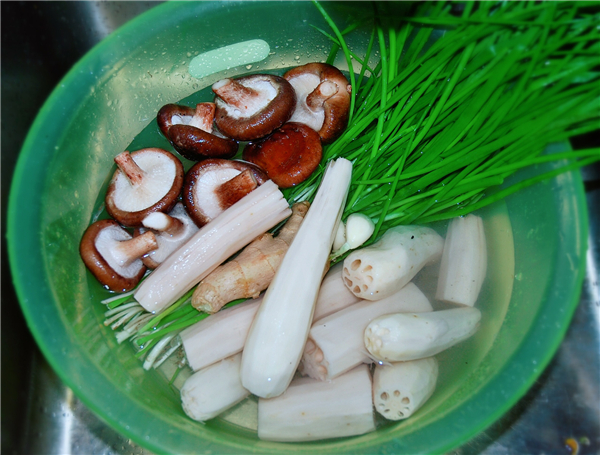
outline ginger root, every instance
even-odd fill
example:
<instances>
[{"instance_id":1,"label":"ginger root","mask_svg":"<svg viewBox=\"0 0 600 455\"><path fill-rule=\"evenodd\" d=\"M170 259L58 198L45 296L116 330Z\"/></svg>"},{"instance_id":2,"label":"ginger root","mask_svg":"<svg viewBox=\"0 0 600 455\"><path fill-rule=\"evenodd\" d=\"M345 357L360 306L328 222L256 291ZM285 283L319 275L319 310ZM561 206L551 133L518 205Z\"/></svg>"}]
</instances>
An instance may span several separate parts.
<instances>
[{"instance_id":1,"label":"ginger root","mask_svg":"<svg viewBox=\"0 0 600 455\"><path fill-rule=\"evenodd\" d=\"M255 298L269 286L288 248L296 234L302 221L309 208L309 202L299 202L292 207L292 214L276 238L270 233L265 233L258 237L251 243L234 259L218 267L203 280L195 290L192 296L192 304L197 310L212 313L219 311L226 303L241 298Z\"/></svg>"}]
</instances>

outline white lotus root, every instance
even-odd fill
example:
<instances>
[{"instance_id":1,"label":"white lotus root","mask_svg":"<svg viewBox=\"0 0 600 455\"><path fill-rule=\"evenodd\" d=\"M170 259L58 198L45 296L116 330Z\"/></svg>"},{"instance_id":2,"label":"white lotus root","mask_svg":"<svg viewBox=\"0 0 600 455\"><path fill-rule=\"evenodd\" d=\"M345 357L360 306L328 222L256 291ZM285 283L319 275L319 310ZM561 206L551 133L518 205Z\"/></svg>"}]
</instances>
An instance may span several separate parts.
<instances>
[{"instance_id":1,"label":"white lotus root","mask_svg":"<svg viewBox=\"0 0 600 455\"><path fill-rule=\"evenodd\" d=\"M199 370L242 351L251 324L263 297L259 297L215 313L182 331L180 336L188 364L195 371Z\"/></svg>"},{"instance_id":2,"label":"white lotus root","mask_svg":"<svg viewBox=\"0 0 600 455\"><path fill-rule=\"evenodd\" d=\"M214 364L195 373L187 379L181 390L182 407L187 415L194 420L201 421L212 419L241 401L250 394L241 384L240 375L241 353Z\"/></svg>"},{"instance_id":3,"label":"white lotus root","mask_svg":"<svg viewBox=\"0 0 600 455\"><path fill-rule=\"evenodd\" d=\"M378 413L389 420L400 420L408 418L430 398L435 389L439 370L437 360L432 357L417 360L387 364L378 364L375 368L373 376L373 403Z\"/></svg>"},{"instance_id":4,"label":"white lotus root","mask_svg":"<svg viewBox=\"0 0 600 455\"><path fill-rule=\"evenodd\" d=\"M330 315L347 307L360 301L360 299L347 289L342 278L343 264L341 262L331 267L325 276L321 284L314 311L313 318L313 322Z\"/></svg>"},{"instance_id":5,"label":"white lotus root","mask_svg":"<svg viewBox=\"0 0 600 455\"><path fill-rule=\"evenodd\" d=\"M388 314L374 319L369 323L364 332L364 342L367 349L375 359L389 362L414 360L432 356L470 337L478 330L481 313L477 308L463 307L425 313L402 313Z\"/></svg>"},{"instance_id":6,"label":"white lotus root","mask_svg":"<svg viewBox=\"0 0 600 455\"><path fill-rule=\"evenodd\" d=\"M362 363L368 363L372 361L365 349L364 342L364 332L369 322L378 317L392 313L403 312L417 313L424 312L431 312L433 309L427 298L412 282L397 293L385 299L375 302L362 300L315 322L312 326L305 347L300 368L302 374L324 381L332 379Z\"/></svg>"},{"instance_id":7,"label":"white lotus root","mask_svg":"<svg viewBox=\"0 0 600 455\"><path fill-rule=\"evenodd\" d=\"M305 441L359 435L376 430L372 402L372 386L369 368L364 364L331 381L319 381L308 378L296 378L282 395L268 399L259 399L258 410L258 437L263 440L282 441Z\"/></svg>"},{"instance_id":8,"label":"white lotus root","mask_svg":"<svg viewBox=\"0 0 600 455\"><path fill-rule=\"evenodd\" d=\"M441 257L444 242L441 236L432 229L418 226L400 226L389 229L379 241L368 247L351 253L344 261L343 277L346 285L357 297L368 300L379 300L397 292L409 282L423 267L436 261Z\"/></svg>"},{"instance_id":9,"label":"white lotus root","mask_svg":"<svg viewBox=\"0 0 600 455\"><path fill-rule=\"evenodd\" d=\"M438 285L436 295L437 299L469 306L473 306L476 302L486 275L487 263L486 241L483 222L480 217L471 214L465 217L454 218L449 225L441 261Z\"/></svg>"}]
</instances>

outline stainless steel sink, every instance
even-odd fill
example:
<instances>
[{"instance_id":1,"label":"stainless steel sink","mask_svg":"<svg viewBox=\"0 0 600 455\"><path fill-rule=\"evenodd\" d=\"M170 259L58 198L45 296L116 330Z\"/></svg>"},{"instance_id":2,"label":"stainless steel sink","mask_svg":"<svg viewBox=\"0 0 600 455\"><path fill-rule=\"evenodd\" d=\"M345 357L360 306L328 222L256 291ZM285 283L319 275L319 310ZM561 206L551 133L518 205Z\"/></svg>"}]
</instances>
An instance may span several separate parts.
<instances>
[{"instance_id":1,"label":"stainless steel sink","mask_svg":"<svg viewBox=\"0 0 600 455\"><path fill-rule=\"evenodd\" d=\"M12 172L25 136L38 110L53 88L74 63L93 46L122 24L148 9L157 6L158 2L2 2L2 297L2 454L145 454L149 452L112 430L86 408L60 380L45 361L28 332L12 287L6 254L4 233L7 201ZM600 165L584 168L590 217L590 248L588 254L588 272L579 306L567 336L554 360L536 384L508 414L486 431L455 452L459 454L570 453L567 447L570 438L581 445L581 453L600 453L600 344L599 337L600 315ZM590 136L574 142L574 146L588 147L595 139Z\"/></svg>"}]
</instances>

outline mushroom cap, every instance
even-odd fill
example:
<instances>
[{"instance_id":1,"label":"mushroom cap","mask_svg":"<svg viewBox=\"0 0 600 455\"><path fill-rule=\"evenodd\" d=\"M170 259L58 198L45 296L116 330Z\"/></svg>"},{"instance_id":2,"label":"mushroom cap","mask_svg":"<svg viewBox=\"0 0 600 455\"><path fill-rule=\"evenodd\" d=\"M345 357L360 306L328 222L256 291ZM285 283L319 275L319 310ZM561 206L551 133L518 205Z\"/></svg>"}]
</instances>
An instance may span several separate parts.
<instances>
[{"instance_id":1,"label":"mushroom cap","mask_svg":"<svg viewBox=\"0 0 600 455\"><path fill-rule=\"evenodd\" d=\"M184 175L184 169L182 163L171 153L165 150L157 148L146 148L130 153L131 157L144 172L142 184L132 185L123 172L119 169L115 172L107 190L105 201L107 212L116 220L126 226L134 227L141 226L143 218L150 213L157 211L168 212L173 208L181 191Z\"/></svg>"},{"instance_id":2,"label":"mushroom cap","mask_svg":"<svg viewBox=\"0 0 600 455\"><path fill-rule=\"evenodd\" d=\"M189 124L195 113L195 109L191 107L174 104L167 104L160 109L157 115L157 123L161 131L166 138L170 140L169 130L173 125L182 124L186 125Z\"/></svg>"},{"instance_id":3,"label":"mushroom cap","mask_svg":"<svg viewBox=\"0 0 600 455\"><path fill-rule=\"evenodd\" d=\"M227 195L226 206L218 190L222 185L248 169L251 173L258 186L269 180L263 170L253 164L237 160L209 159L197 163L188 170L185 179L183 191L183 201L190 216L199 227L205 225L225 210L229 206L246 195L249 191L240 191L238 197Z\"/></svg>"},{"instance_id":4,"label":"mushroom cap","mask_svg":"<svg viewBox=\"0 0 600 455\"><path fill-rule=\"evenodd\" d=\"M111 249L117 242L132 239L131 235L114 220L105 219L95 222L87 228L80 242L80 254L86 266L101 284L110 290L117 292L125 292L134 288L144 275L146 268L139 258L127 265L122 266L116 258L111 254Z\"/></svg>"},{"instance_id":5,"label":"mushroom cap","mask_svg":"<svg viewBox=\"0 0 600 455\"><path fill-rule=\"evenodd\" d=\"M290 83L280 76L264 74L257 74L239 78L234 81L246 88L256 92L259 96L255 99L249 100L243 97L237 98L237 107L224 101L220 96L224 96L223 91L231 85L232 80L226 79L213 84L213 90L217 95L215 99L216 109L215 123L223 134L238 141L247 141L264 137L289 120L296 105L296 94Z\"/></svg>"},{"instance_id":6,"label":"mushroom cap","mask_svg":"<svg viewBox=\"0 0 600 455\"><path fill-rule=\"evenodd\" d=\"M303 123L318 131L323 143L331 143L340 136L347 126L349 117L351 87L342 72L330 64L322 63L310 63L292 69L285 73L283 77L290 82L296 91L297 101L296 107L290 121ZM333 90L334 94L323 101L320 108L312 108L307 105L307 98L323 82L333 83L338 90Z\"/></svg>"},{"instance_id":7,"label":"mushroom cap","mask_svg":"<svg viewBox=\"0 0 600 455\"><path fill-rule=\"evenodd\" d=\"M293 122L288 122L267 137L255 142L251 142L244 148L243 155L244 159L255 164L264 170L268 177L283 189L299 184L308 178L318 166L322 157L322 146L319 134L305 124Z\"/></svg>"},{"instance_id":8,"label":"mushroom cap","mask_svg":"<svg viewBox=\"0 0 600 455\"><path fill-rule=\"evenodd\" d=\"M162 107L157 114L157 122L161 131L183 157L193 161L198 161L208 158L231 158L238 152L238 142L220 135L218 131L213 131L213 124L216 108L214 103L199 103L195 109L187 106L168 104Z\"/></svg>"},{"instance_id":9,"label":"mushroom cap","mask_svg":"<svg viewBox=\"0 0 600 455\"><path fill-rule=\"evenodd\" d=\"M197 232L199 229L190 217L181 202L178 202L168 215L182 222L182 227L180 231L172 235L166 232L155 231L156 240L158 244L158 248L146 255L141 259L145 266L151 269L155 269L159 265L171 254ZM149 230L146 227L135 228L134 236L140 235ZM162 212L152 212L146 219L162 214Z\"/></svg>"},{"instance_id":10,"label":"mushroom cap","mask_svg":"<svg viewBox=\"0 0 600 455\"><path fill-rule=\"evenodd\" d=\"M198 161L209 158L232 158L238 152L238 144L235 140L227 138L223 138L211 133L206 132L194 126L181 124L177 124L172 126L169 130L169 137L175 149L184 157L193 161Z\"/></svg>"}]
</instances>

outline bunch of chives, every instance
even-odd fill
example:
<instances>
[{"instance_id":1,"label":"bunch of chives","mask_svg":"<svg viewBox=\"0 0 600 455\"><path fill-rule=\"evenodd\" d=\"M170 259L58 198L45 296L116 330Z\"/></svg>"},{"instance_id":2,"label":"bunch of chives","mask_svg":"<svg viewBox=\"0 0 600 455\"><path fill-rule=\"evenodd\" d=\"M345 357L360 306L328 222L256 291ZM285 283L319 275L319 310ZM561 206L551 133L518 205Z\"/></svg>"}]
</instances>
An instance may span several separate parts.
<instances>
[{"instance_id":1,"label":"bunch of chives","mask_svg":"<svg viewBox=\"0 0 600 455\"><path fill-rule=\"evenodd\" d=\"M541 154L549 143L563 141L572 136L600 129L600 75L597 62L600 55L600 14L590 4L571 2L534 3L530 2L466 2L460 16L453 15L451 2L424 2L416 5L414 14L408 17L397 17L383 10L386 4L376 4L374 29L364 58L355 57L343 37L353 26L341 32L319 3L315 4L333 31L334 49L342 50L351 69L353 58L361 65L357 78L351 71L352 111L348 128L338 140L325 148L324 162L341 156L354 163L353 179L344 217L354 212L362 212L376 221L376 235L395 225L438 221L470 213L538 181L600 160L600 148L548 156ZM559 168L505 188L501 186L507 177L523 167L567 159ZM311 199L324 171L320 168L310 179L285 193L290 201ZM368 65L373 49L379 50L380 60L372 69ZM432 43L435 30L444 30L443 35Z\"/></svg>"}]
</instances>

